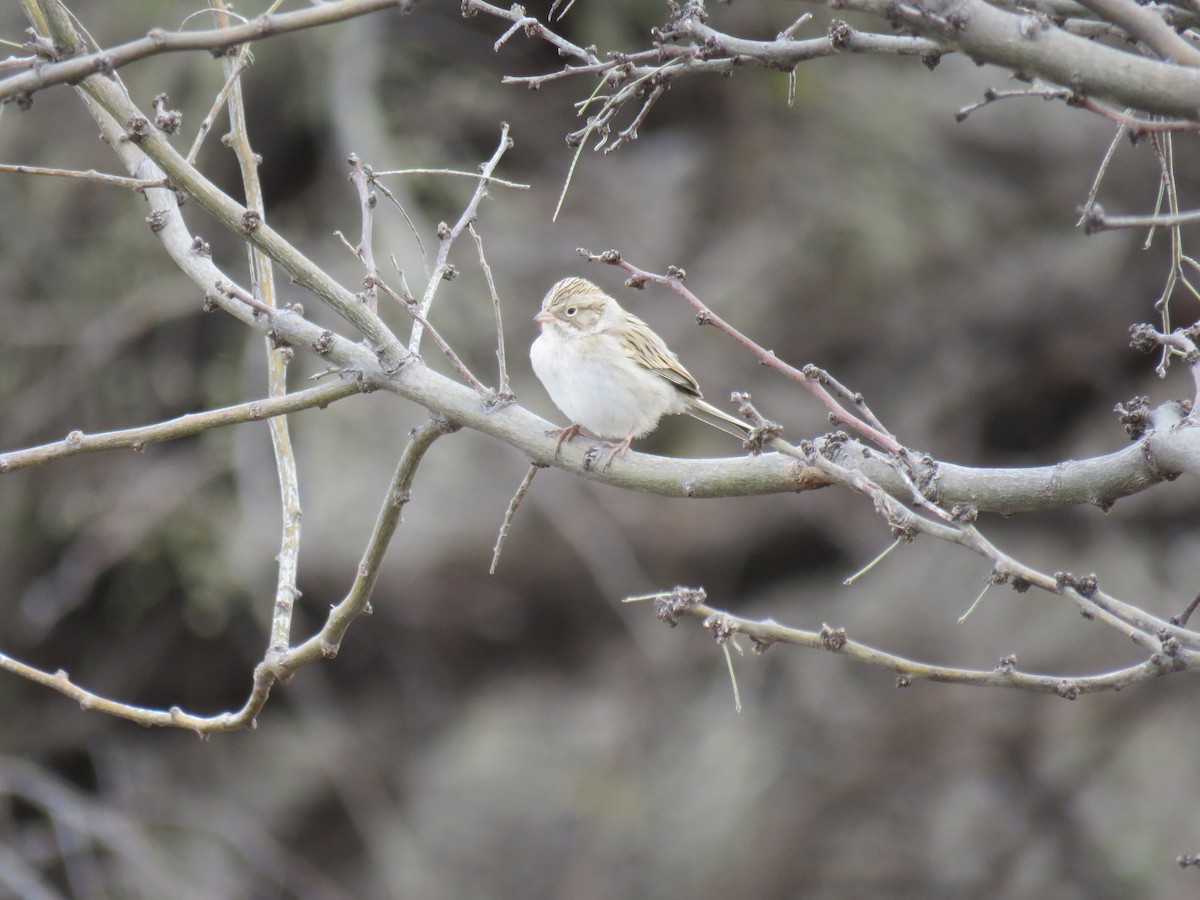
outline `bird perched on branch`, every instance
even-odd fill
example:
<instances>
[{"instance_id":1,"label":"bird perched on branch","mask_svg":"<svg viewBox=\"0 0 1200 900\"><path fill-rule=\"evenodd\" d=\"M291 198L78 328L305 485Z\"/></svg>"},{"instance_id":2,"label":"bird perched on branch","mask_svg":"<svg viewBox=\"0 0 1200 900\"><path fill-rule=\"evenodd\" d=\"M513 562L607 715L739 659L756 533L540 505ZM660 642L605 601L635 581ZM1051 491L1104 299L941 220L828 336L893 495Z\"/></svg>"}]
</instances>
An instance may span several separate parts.
<instances>
[{"instance_id":1,"label":"bird perched on branch","mask_svg":"<svg viewBox=\"0 0 1200 900\"><path fill-rule=\"evenodd\" d=\"M549 290L535 319L541 326L541 333L529 351L533 369L557 407L572 421L561 432L555 449L584 430L600 438L616 442L607 455L605 466L628 449L632 440L653 432L662 416L685 413L742 439L748 435L752 427L704 401L697 383L666 344L645 322L624 310L615 299L585 279L573 277L560 280Z\"/></svg>"}]
</instances>

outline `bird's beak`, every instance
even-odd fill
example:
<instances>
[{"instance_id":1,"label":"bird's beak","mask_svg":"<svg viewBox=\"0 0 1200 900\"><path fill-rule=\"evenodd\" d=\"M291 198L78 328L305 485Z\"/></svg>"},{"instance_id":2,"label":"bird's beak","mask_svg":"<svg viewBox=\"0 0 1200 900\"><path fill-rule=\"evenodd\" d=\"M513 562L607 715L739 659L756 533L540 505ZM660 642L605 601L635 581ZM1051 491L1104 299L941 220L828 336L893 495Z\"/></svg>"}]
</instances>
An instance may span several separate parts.
<instances>
[{"instance_id":1,"label":"bird's beak","mask_svg":"<svg viewBox=\"0 0 1200 900\"><path fill-rule=\"evenodd\" d=\"M554 315L547 310L542 310L534 317L534 321L541 324L550 324L554 319Z\"/></svg>"}]
</instances>

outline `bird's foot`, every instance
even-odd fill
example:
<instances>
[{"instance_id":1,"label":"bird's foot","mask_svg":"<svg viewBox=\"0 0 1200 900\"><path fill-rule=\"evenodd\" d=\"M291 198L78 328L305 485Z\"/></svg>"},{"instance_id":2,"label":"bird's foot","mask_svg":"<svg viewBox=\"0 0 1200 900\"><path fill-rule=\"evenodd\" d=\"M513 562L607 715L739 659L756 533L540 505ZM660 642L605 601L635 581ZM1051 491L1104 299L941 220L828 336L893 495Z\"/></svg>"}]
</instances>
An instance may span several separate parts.
<instances>
[{"instance_id":1,"label":"bird's foot","mask_svg":"<svg viewBox=\"0 0 1200 900\"><path fill-rule=\"evenodd\" d=\"M629 435L623 440L612 445L606 454L601 469L607 469L614 459L625 454L629 450L633 435Z\"/></svg>"},{"instance_id":2,"label":"bird's foot","mask_svg":"<svg viewBox=\"0 0 1200 900\"><path fill-rule=\"evenodd\" d=\"M560 454L562 444L571 440L582 433L582 426L577 423L574 423L560 430L557 429L547 432L547 435L558 434L553 456L557 459Z\"/></svg>"}]
</instances>

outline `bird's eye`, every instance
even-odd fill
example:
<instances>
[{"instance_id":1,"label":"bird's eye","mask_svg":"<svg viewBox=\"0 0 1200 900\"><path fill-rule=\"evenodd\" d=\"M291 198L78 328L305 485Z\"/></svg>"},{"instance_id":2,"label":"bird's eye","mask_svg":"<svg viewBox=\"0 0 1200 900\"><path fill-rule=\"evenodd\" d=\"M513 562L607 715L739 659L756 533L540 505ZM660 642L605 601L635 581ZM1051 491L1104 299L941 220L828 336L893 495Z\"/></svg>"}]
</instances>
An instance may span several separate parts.
<instances>
[{"instance_id":1,"label":"bird's eye","mask_svg":"<svg viewBox=\"0 0 1200 900\"><path fill-rule=\"evenodd\" d=\"M575 306L570 306L565 309L565 315L569 318L574 317L577 313L579 309Z\"/></svg>"}]
</instances>

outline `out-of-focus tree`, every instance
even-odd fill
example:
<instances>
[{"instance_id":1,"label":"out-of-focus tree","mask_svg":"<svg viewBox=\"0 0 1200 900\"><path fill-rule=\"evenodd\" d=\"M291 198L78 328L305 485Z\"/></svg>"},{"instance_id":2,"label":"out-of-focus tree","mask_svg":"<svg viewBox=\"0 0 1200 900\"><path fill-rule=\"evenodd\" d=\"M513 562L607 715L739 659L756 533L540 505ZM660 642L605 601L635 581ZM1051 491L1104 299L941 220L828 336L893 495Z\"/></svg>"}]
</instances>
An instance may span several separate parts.
<instances>
[{"instance_id":1,"label":"out-of-focus tree","mask_svg":"<svg viewBox=\"0 0 1200 900\"><path fill-rule=\"evenodd\" d=\"M1074 698L1200 669L1180 548L1195 531L1189 496L1200 449L1192 415L1200 380L1194 313L1196 263L1186 247L1190 179L1174 152L1200 128L1199 19L1187 4L854 0L773 23L773 39L751 38L776 12L672 3L652 29L642 8L558 1L543 15L466 0L458 23L440 7L393 0L345 0L242 18L219 0L176 28L134 39L55 0L23 0L28 39L0 70L5 140L6 224L0 250L13 301L0 308L12 363L5 390L0 514L14 538L0 557L18 590L0 668L121 719L207 734L244 728L269 715L271 691L299 689L315 662L335 656L390 571L384 557L411 499L408 548L424 563L402 587L418 635L445 623L448 656L471 653L512 627L483 606L440 620L442 604L489 591L465 572L519 568L522 588L562 599L585 573L610 600L649 601L664 623L697 618L719 643L738 705L739 652L782 644L817 649L894 673L898 687L929 680ZM604 440L569 440L524 403L552 412L524 368L529 320L548 273L585 261L662 295L729 340L705 348L700 381L738 387L728 408L748 423L742 452L695 459L656 434L651 453L613 454ZM885 581L893 597L921 597L935 578L967 598L959 623L999 585L1022 594L1019 621L1041 633L1061 605L1121 638L1091 653L1064 639L1021 653L968 646L943 659L933 610L826 624L763 593L778 566L833 566L847 584ZM939 86L1016 77L954 115L962 128L1040 99L1044 110L956 163L926 161L929 103L898 95L891 109L858 98L923 65ZM1167 546L1128 549L1162 574L1153 587L1122 570L1078 569L1068 549L1031 542L1004 517L1032 517L1067 535L1079 506L1116 510L1094 547L1118 546L1148 508L1139 497L1155 490L1160 522L1184 521ZM1075 209L1048 192L1052 226L1019 218L1044 200L1023 159L1062 151L1064 169L1080 172L1073 147L1103 133ZM88 828L89 863L61 865L73 887L107 854L170 882L156 855L111 823ZM818 133L851 135L817 167L770 144L774 117L796 106ZM9 795L60 823L88 818L81 800L14 761ZM134 697L122 659L169 618L198 635L186 658L142 658ZM1101 243L1137 229L1166 247L1138 265L1160 278L1155 298L1115 264L1129 244ZM1156 401L1117 392L1143 372L1192 374L1188 399ZM576 613L540 601L526 632L566 647ZM347 158L348 185L318 192L328 203L295 202L333 151ZM993 229L1020 228L1035 250L990 268ZM1115 405L1132 444L1072 441ZM312 463L290 431L356 403L362 411L339 429L316 425ZM15 856L5 883L18 894L45 888L35 855ZM1023 300L1073 283L1087 287L1040 323ZM635 644L671 669L635 605L620 611ZM683 525L671 496L736 511ZM484 64L483 48L514 73L480 87L461 73ZM456 431L481 435L487 478L453 447ZM195 678L159 679L158 670L229 669L215 693ZM386 487L351 484L402 443ZM1141 358L1089 351L1127 326ZM382 60L377 28L408 35L406 60ZM986 174L987 159L1024 192L1020 214ZM111 635L70 627L94 603L107 610ZM317 524L300 516L306 482L332 511ZM335 892L317 878L254 874L303 892ZM545 554L519 546L524 528L562 542ZM1053 392L1019 379L1046 368L1064 379ZM257 438L238 437L267 420L275 475ZM278 510L274 554L264 554L267 504ZM382 871L390 864L382 838L362 838ZM713 77L764 69L711 95ZM657 325L689 360L694 338ZM890 552L926 559L889 575ZM565 133L567 149L551 172L544 160ZM981 224L961 211L973 202L997 221ZM764 186L758 166L796 179ZM1023 449L1056 456L1014 467ZM668 570L696 588L653 583ZM980 356L993 337L1010 359ZM1138 214L1111 215L1108 206L1141 203ZM915 450L936 435L951 452ZM806 69L840 66L825 82ZM857 509L850 538L841 507ZM217 59L198 75L199 50ZM97 126L106 148L84 145ZM518 489L503 512L504 480ZM320 115L304 98L326 96Z\"/></svg>"}]
</instances>

